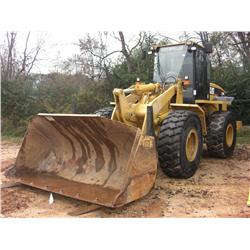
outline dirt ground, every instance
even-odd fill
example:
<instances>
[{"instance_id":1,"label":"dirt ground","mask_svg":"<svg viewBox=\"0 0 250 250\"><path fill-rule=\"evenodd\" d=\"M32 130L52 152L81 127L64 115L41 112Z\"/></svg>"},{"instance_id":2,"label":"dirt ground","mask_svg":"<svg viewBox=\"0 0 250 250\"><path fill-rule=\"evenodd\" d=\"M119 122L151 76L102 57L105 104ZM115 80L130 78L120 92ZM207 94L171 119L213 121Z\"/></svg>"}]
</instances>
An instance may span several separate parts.
<instances>
[{"instance_id":1,"label":"dirt ground","mask_svg":"<svg viewBox=\"0 0 250 250\"><path fill-rule=\"evenodd\" d=\"M250 183L250 145L238 145L235 151L234 156L226 160L212 158L208 158L204 152L199 168L195 175L191 178L186 180L179 180L168 178L159 169L155 187L146 197L118 209L102 208L77 217L144 217L250 217L250 208L246 205ZM6 188L1 190L1 217L72 217L66 214L89 204L79 201L54 194L54 203L49 206L49 193L44 191L25 186L15 186L17 187ZM7 141L1 142L1 182L4 183L10 182L3 176L3 172L13 164L21 143L18 144Z\"/></svg>"}]
</instances>

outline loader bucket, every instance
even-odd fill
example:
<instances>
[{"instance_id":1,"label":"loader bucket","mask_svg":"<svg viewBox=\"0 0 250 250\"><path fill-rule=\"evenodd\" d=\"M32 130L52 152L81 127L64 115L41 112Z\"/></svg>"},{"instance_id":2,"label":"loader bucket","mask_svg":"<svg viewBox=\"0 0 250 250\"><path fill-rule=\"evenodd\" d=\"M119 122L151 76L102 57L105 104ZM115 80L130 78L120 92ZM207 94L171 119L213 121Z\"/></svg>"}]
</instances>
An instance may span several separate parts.
<instances>
[{"instance_id":1,"label":"loader bucket","mask_svg":"<svg viewBox=\"0 0 250 250\"><path fill-rule=\"evenodd\" d=\"M122 123L97 116L85 115L39 114L32 119L29 125L15 163L14 167L9 174L17 178L21 183L41 189L77 199L110 207L117 207L133 201L147 194L153 186L155 181L157 168L157 154L155 146L155 139L151 136L142 135L141 130L135 127L126 125Z\"/></svg>"}]
</instances>

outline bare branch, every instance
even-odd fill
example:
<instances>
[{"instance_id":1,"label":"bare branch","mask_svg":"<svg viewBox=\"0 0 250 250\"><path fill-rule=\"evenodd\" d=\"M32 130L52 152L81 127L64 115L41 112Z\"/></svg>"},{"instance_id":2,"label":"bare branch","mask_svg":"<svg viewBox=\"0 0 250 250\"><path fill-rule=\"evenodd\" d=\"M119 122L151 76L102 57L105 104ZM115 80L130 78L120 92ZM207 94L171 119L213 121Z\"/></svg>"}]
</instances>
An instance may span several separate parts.
<instances>
[{"instance_id":1,"label":"bare branch","mask_svg":"<svg viewBox=\"0 0 250 250\"><path fill-rule=\"evenodd\" d=\"M132 68L131 61L130 57L131 55L128 51L126 47L126 44L123 32L121 31L117 32L119 33L122 49L122 52L126 59L126 61L129 74L130 73L132 72Z\"/></svg>"},{"instance_id":2,"label":"bare branch","mask_svg":"<svg viewBox=\"0 0 250 250\"><path fill-rule=\"evenodd\" d=\"M27 55L28 57L27 52L28 45L30 34L30 32L28 32L25 43L24 51L23 51L22 66L20 70L19 70L16 76L16 80L22 73L25 73L27 60Z\"/></svg>"},{"instance_id":3,"label":"bare branch","mask_svg":"<svg viewBox=\"0 0 250 250\"><path fill-rule=\"evenodd\" d=\"M27 71L27 76L29 74L33 67L37 59L37 57L41 49L41 48L42 47L38 46L35 54L33 58L33 59L29 65L29 67Z\"/></svg>"},{"instance_id":4,"label":"bare branch","mask_svg":"<svg viewBox=\"0 0 250 250\"><path fill-rule=\"evenodd\" d=\"M140 46L141 42L142 44L145 38L144 34L143 36L141 31L139 34L139 38L137 43L131 48L129 54L131 55L134 49L136 49L138 46L139 44Z\"/></svg>"},{"instance_id":5,"label":"bare branch","mask_svg":"<svg viewBox=\"0 0 250 250\"><path fill-rule=\"evenodd\" d=\"M1 69L4 80L11 80L15 79L16 81L19 77L23 76L27 77L30 73L33 67L38 59L38 55L42 48L45 41L41 39L36 46L29 49L30 43L31 32L27 33L24 43L24 47L22 51L17 51L17 32L6 32L5 44L1 50L1 57L2 69Z\"/></svg>"}]
</instances>

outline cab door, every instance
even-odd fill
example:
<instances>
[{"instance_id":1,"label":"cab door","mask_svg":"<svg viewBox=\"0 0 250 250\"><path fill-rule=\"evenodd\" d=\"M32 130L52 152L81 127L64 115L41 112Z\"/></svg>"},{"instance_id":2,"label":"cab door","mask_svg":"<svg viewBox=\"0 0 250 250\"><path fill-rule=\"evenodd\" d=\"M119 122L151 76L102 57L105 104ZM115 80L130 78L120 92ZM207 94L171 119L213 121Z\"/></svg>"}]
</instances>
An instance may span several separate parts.
<instances>
[{"instance_id":1,"label":"cab door","mask_svg":"<svg viewBox=\"0 0 250 250\"><path fill-rule=\"evenodd\" d=\"M205 100L209 99L209 85L207 77L207 65L206 54L202 49L201 51L200 49L196 51L195 56L195 88L196 92L195 99L201 99Z\"/></svg>"}]
</instances>

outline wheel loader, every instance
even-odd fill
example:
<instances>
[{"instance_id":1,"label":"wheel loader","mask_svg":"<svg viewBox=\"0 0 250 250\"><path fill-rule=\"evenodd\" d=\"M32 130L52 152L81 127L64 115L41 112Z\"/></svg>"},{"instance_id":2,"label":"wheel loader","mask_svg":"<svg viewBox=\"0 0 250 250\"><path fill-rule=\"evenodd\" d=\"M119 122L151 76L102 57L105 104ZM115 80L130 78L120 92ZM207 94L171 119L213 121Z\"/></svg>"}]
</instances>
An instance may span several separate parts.
<instances>
[{"instance_id":1,"label":"wheel loader","mask_svg":"<svg viewBox=\"0 0 250 250\"><path fill-rule=\"evenodd\" d=\"M158 165L167 176L175 178L188 178L194 175L199 165L204 143L210 156L225 158L230 157L233 153L236 140L236 123L228 107L234 99L225 95L224 89L217 84L209 82L209 73L210 69L209 54L212 48L209 44L203 47L193 41L179 44L153 47L150 52L154 58L154 71L152 83L144 83L139 80L126 89L113 89L114 103L114 108L102 109L92 115L78 114L58 114L40 113L33 118L28 127L14 166L6 175L15 177L20 182L27 185L77 199L109 207L119 207L145 196L154 186Z\"/></svg>"}]
</instances>

